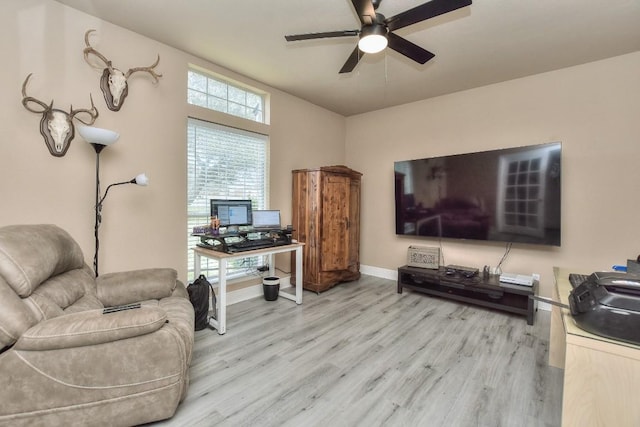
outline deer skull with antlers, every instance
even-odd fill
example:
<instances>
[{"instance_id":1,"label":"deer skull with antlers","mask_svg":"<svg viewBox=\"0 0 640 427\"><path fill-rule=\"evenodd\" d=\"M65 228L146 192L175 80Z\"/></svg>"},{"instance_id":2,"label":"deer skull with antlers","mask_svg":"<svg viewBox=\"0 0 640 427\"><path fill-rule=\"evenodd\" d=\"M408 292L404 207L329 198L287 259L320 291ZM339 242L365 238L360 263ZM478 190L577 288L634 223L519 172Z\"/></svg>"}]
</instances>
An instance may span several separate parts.
<instances>
[{"instance_id":1,"label":"deer skull with antlers","mask_svg":"<svg viewBox=\"0 0 640 427\"><path fill-rule=\"evenodd\" d=\"M32 74L28 74L22 86L22 104L27 110L38 114L42 114L42 118L40 124L40 131L50 152L53 156L60 157L65 155L69 147L71 141L75 135L75 129L73 123L74 118L87 125L93 125L99 114L90 95L91 105L91 109L78 109L74 110L72 105L69 113L58 109L53 109L53 99L49 105L44 102L32 97L26 95L26 89L27 84ZM89 114L91 120L85 121L75 116L81 113ZM38 109L28 106L31 102L41 107Z\"/></svg>"},{"instance_id":2,"label":"deer skull with antlers","mask_svg":"<svg viewBox=\"0 0 640 427\"><path fill-rule=\"evenodd\" d=\"M112 66L112 62L90 45L89 40L90 33L96 31L92 29L85 32L85 41L86 47L84 50L84 55L86 62L93 66L89 60L89 55L93 54L103 62L105 67L100 82L100 86L104 96L108 108L113 111L119 111L128 93L128 85L127 80L134 72L144 71L149 73L153 77L155 84L163 74L157 74L154 69L158 64L160 59L159 54L156 60L152 65L145 67L138 67L129 69L126 73Z\"/></svg>"}]
</instances>

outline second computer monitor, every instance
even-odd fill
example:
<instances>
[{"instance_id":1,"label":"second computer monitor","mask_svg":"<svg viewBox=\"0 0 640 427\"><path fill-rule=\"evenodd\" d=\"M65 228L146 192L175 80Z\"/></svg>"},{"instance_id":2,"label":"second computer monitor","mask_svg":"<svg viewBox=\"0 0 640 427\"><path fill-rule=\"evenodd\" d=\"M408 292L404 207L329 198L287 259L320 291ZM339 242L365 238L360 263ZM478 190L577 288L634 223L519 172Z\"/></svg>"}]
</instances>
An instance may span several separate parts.
<instances>
[{"instance_id":1,"label":"second computer monitor","mask_svg":"<svg viewBox=\"0 0 640 427\"><path fill-rule=\"evenodd\" d=\"M257 230L278 230L281 228L280 211L278 210L253 210L253 228Z\"/></svg>"},{"instance_id":2,"label":"second computer monitor","mask_svg":"<svg viewBox=\"0 0 640 427\"><path fill-rule=\"evenodd\" d=\"M252 207L251 200L238 200L216 199L211 199L211 216L219 218L221 227L238 226L247 226L252 224Z\"/></svg>"}]
</instances>

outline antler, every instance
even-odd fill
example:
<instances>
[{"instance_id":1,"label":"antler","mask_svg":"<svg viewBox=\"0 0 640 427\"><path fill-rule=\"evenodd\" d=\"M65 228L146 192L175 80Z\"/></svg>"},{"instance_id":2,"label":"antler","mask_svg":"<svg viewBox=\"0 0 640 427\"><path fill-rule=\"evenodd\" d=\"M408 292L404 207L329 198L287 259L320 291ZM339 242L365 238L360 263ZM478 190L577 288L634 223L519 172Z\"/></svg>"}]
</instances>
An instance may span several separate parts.
<instances>
[{"instance_id":1,"label":"antler","mask_svg":"<svg viewBox=\"0 0 640 427\"><path fill-rule=\"evenodd\" d=\"M91 105L91 109L81 109L73 110L72 104L69 115L71 118L75 118L84 124L89 126L93 124L99 115L99 113L94 104L91 94L90 95ZM85 121L78 117L77 119L75 116L80 113L86 113L90 115L91 119L89 122Z\"/></svg>"},{"instance_id":2,"label":"antler","mask_svg":"<svg viewBox=\"0 0 640 427\"><path fill-rule=\"evenodd\" d=\"M160 77L162 77L162 74L157 74L154 70L155 67L159 64L160 56L158 55L156 61L151 65L147 67L137 67L129 69L125 75L125 77L127 80L132 73L140 71L145 71L151 74L154 79L154 80L157 84L159 76Z\"/></svg>"},{"instance_id":3,"label":"antler","mask_svg":"<svg viewBox=\"0 0 640 427\"><path fill-rule=\"evenodd\" d=\"M95 29L89 29L85 34L85 43L87 47L84 50L84 57L86 62L93 66L90 62L88 58L89 54L93 54L103 61L105 65L110 71L113 69L112 62L90 45L89 40L89 34L96 31Z\"/></svg>"},{"instance_id":4,"label":"antler","mask_svg":"<svg viewBox=\"0 0 640 427\"><path fill-rule=\"evenodd\" d=\"M28 81L33 73L30 73L26 78L22 86L22 92L23 98L22 102L24 107L29 111L40 114L46 112L50 112L53 106L53 99L49 105L33 97L27 96L26 92L26 88ZM41 106L43 110L38 111L29 107L28 104L29 102L33 102Z\"/></svg>"}]
</instances>

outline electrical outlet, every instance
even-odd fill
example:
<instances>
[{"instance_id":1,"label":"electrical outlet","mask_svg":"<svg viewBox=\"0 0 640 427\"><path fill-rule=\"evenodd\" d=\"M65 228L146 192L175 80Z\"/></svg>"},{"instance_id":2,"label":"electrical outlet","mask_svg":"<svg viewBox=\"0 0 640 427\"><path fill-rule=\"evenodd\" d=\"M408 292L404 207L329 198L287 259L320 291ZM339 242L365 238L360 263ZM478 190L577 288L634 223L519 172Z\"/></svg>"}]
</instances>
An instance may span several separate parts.
<instances>
[{"instance_id":1,"label":"electrical outlet","mask_svg":"<svg viewBox=\"0 0 640 427\"><path fill-rule=\"evenodd\" d=\"M533 279L537 281L540 281L540 274L535 273L533 274L532 275Z\"/></svg>"}]
</instances>

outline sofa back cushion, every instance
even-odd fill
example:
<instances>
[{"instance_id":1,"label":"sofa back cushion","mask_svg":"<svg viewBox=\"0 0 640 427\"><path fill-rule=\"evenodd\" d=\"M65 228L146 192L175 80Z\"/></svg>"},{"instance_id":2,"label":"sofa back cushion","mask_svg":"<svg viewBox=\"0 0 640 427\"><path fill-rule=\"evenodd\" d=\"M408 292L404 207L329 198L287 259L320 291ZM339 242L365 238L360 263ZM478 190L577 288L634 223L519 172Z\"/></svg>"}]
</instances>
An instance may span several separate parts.
<instances>
[{"instance_id":1,"label":"sofa back cushion","mask_svg":"<svg viewBox=\"0 0 640 427\"><path fill-rule=\"evenodd\" d=\"M96 296L95 282L91 270L86 266L79 246L65 231L54 225L14 225L0 228L0 349L12 345L24 332L41 321L67 313L103 307Z\"/></svg>"},{"instance_id":2,"label":"sofa back cushion","mask_svg":"<svg viewBox=\"0 0 640 427\"><path fill-rule=\"evenodd\" d=\"M99 308L103 308L102 303L97 299L95 283L92 272L87 267L82 269L75 269L67 271L50 278L42 283L26 300L40 313L41 320L53 318L66 313L75 312Z\"/></svg>"},{"instance_id":3,"label":"sofa back cushion","mask_svg":"<svg viewBox=\"0 0 640 427\"><path fill-rule=\"evenodd\" d=\"M49 278L70 270L83 268L84 260L82 252L79 246L67 232L54 225L14 225L0 228L0 275L5 281L20 297L25 298L31 295L38 286Z\"/></svg>"}]
</instances>

